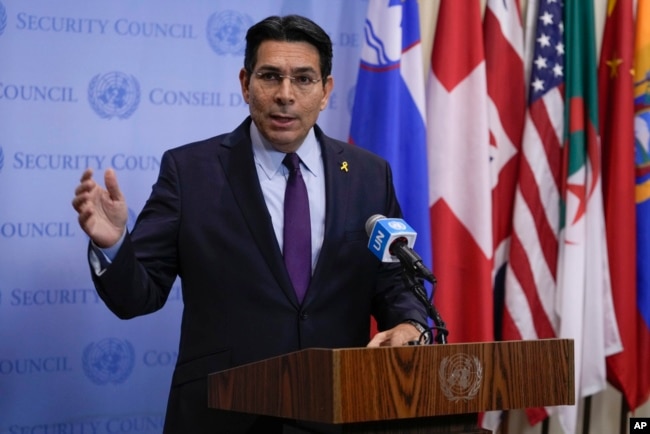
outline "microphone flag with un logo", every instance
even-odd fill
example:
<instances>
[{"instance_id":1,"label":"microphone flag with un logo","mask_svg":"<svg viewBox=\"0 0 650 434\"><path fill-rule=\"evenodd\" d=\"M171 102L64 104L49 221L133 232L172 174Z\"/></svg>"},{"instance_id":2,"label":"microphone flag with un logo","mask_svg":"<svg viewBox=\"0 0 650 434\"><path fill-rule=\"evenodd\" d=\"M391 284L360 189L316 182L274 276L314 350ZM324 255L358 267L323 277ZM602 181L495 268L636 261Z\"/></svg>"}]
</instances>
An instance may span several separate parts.
<instances>
[{"instance_id":1,"label":"microphone flag with un logo","mask_svg":"<svg viewBox=\"0 0 650 434\"><path fill-rule=\"evenodd\" d=\"M417 235L416 231L402 219L398 218L388 218L381 215L374 215L366 221L366 231L369 235L369 240L368 249L382 262L400 262L400 260L390 252L390 246L397 240L401 239L405 240L409 248L413 248Z\"/></svg>"}]
</instances>

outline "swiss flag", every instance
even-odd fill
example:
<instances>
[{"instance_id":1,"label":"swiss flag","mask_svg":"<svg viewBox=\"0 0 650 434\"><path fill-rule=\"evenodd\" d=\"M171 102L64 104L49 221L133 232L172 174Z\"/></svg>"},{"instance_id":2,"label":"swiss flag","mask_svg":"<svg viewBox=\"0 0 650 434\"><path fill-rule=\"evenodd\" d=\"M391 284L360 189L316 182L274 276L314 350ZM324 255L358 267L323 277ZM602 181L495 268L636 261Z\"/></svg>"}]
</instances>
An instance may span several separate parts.
<instances>
[{"instance_id":1,"label":"swiss flag","mask_svg":"<svg viewBox=\"0 0 650 434\"><path fill-rule=\"evenodd\" d=\"M431 71L427 87L427 139L429 170L430 208L434 272L438 280L434 301L449 331L449 342L473 342L494 340L493 320L492 263L492 221L487 89L480 0L441 0L431 60Z\"/></svg>"}]
</instances>

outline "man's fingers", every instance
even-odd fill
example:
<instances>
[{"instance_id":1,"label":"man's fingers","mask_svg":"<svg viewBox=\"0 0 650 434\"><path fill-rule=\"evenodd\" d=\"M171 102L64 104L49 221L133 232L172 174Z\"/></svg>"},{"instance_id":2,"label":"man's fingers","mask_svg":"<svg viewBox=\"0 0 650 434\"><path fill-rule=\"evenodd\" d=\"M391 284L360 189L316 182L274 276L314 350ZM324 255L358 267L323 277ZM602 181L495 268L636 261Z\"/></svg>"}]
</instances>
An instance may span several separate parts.
<instances>
[{"instance_id":1,"label":"man's fingers","mask_svg":"<svg viewBox=\"0 0 650 434\"><path fill-rule=\"evenodd\" d=\"M368 344L367 347L378 347L382 345L386 338L386 332L380 332L376 334L375 335Z\"/></svg>"},{"instance_id":2,"label":"man's fingers","mask_svg":"<svg viewBox=\"0 0 650 434\"><path fill-rule=\"evenodd\" d=\"M80 181L75 190L75 195L78 195L84 192L90 191L95 185L95 184L92 178L93 174L92 169L86 169L81 176Z\"/></svg>"},{"instance_id":3,"label":"man's fingers","mask_svg":"<svg viewBox=\"0 0 650 434\"><path fill-rule=\"evenodd\" d=\"M123 201L123 196L118 183L116 175L113 169L107 169L105 173L104 178L105 185L111 199L115 201Z\"/></svg>"},{"instance_id":4,"label":"man's fingers","mask_svg":"<svg viewBox=\"0 0 650 434\"><path fill-rule=\"evenodd\" d=\"M93 170L89 168L88 168L82 173L81 180L80 178L81 183L85 182L87 180L92 178L93 174Z\"/></svg>"}]
</instances>

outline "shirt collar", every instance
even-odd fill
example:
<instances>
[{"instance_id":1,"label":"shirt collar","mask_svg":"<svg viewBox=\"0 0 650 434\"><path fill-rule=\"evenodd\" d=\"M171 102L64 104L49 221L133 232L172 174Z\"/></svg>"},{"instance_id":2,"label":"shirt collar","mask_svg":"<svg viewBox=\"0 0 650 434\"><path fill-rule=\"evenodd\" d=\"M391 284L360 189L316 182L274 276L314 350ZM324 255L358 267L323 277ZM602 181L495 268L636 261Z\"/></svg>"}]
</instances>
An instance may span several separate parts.
<instances>
[{"instance_id":1,"label":"shirt collar","mask_svg":"<svg viewBox=\"0 0 650 434\"><path fill-rule=\"evenodd\" d=\"M276 150L261 134L254 122L251 122L250 133L255 161L257 165L261 168L267 178L270 179L280 171L284 172L287 169L283 166L282 162L286 154ZM319 162L321 155L321 150L312 127L306 137L302 144L296 152L299 156L303 164L311 174L317 177L322 175L321 170L322 166Z\"/></svg>"}]
</instances>

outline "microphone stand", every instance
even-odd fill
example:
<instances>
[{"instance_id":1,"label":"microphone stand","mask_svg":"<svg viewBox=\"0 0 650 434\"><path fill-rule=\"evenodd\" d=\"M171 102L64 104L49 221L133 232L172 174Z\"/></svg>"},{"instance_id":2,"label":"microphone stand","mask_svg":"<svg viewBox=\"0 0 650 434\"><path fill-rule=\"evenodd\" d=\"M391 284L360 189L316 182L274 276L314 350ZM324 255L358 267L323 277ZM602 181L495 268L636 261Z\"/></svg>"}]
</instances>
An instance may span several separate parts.
<instances>
[{"instance_id":1,"label":"microphone stand","mask_svg":"<svg viewBox=\"0 0 650 434\"><path fill-rule=\"evenodd\" d=\"M424 265L422 259L415 251L408 247L407 239L403 238L398 238L390 245L390 253L398 258L402 266L402 274L405 284L415 295L418 300L425 306L428 315L433 322L434 326L428 330L432 335L432 329L436 329L436 334L435 341L440 344L447 344L447 339L448 331L445 324L433 303L433 294L435 290L436 279L432 272ZM428 298L423 283L424 279L433 285L431 299Z\"/></svg>"},{"instance_id":2,"label":"microphone stand","mask_svg":"<svg viewBox=\"0 0 650 434\"><path fill-rule=\"evenodd\" d=\"M446 344L448 332L446 325L433 303L432 299L435 287L436 280L432 273L428 272L425 276L418 276L413 268L403 267L403 278L408 288L413 292L416 297L426 308L428 316L433 321L434 327L428 332L432 334L432 329L436 329L435 341L439 344ZM431 299L428 298L422 282L421 278L423 278L430 282L433 286Z\"/></svg>"}]
</instances>

